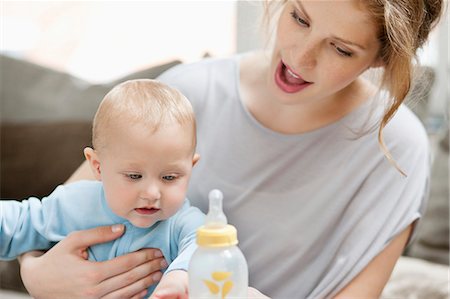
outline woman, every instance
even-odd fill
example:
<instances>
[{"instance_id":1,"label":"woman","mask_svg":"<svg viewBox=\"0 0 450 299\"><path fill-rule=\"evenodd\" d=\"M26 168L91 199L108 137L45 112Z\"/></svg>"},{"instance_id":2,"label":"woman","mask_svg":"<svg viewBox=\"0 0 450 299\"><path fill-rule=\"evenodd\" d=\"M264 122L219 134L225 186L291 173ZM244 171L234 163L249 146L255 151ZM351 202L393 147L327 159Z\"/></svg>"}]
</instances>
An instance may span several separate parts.
<instances>
[{"instance_id":1,"label":"woman","mask_svg":"<svg viewBox=\"0 0 450 299\"><path fill-rule=\"evenodd\" d=\"M427 189L429 151L426 134L420 122L402 103L410 88L415 52L424 42L441 13L442 0L343 1L277 1L268 5L268 17L273 16L271 9L281 3L272 53L254 52L225 59L210 59L193 64L176 67L161 76L161 80L177 88L190 99L194 107L198 123L198 151L202 158L193 174L188 196L194 204L205 210L207 194L210 189L219 188L225 193L224 208L230 222L238 228L240 244L249 264L252 297L265 297L255 289L273 298L378 297L387 281L396 261L410 238L415 224L423 213ZM23 257L21 270L25 285L33 296L47 298L80 297L87 298L142 297L142 290L160 277L157 251L149 249L100 264L94 264L82 259L80 252L89 245L117 238L123 232L112 232L110 228L99 228L70 236L41 257L35 258L33 253ZM361 77L370 68L382 68L384 72L381 82L384 92ZM88 177L83 166L72 180Z\"/></svg>"}]
</instances>

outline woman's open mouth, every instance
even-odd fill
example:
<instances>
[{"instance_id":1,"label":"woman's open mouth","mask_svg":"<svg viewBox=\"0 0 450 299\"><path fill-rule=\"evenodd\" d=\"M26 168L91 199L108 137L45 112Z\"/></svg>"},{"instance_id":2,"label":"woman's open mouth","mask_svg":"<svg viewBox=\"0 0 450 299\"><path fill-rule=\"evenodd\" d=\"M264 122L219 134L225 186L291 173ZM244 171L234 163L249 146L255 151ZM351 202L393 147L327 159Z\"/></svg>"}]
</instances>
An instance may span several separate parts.
<instances>
[{"instance_id":1,"label":"woman's open mouth","mask_svg":"<svg viewBox=\"0 0 450 299\"><path fill-rule=\"evenodd\" d=\"M287 93L294 93L298 92L314 83L306 81L297 74L295 73L281 61L277 67L275 74L275 82L278 87L282 90Z\"/></svg>"}]
</instances>

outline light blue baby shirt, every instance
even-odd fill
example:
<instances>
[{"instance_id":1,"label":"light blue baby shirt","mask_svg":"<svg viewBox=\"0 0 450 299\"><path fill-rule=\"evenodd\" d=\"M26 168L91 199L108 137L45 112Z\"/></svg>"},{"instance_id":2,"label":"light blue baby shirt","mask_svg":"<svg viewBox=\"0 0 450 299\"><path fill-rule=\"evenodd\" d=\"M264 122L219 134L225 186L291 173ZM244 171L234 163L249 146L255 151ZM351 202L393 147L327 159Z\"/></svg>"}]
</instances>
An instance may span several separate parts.
<instances>
[{"instance_id":1,"label":"light blue baby shirt","mask_svg":"<svg viewBox=\"0 0 450 299\"><path fill-rule=\"evenodd\" d=\"M59 186L48 196L40 200L34 197L21 201L0 201L0 259L5 260L13 259L25 252L32 250L48 249L67 236L70 232L119 223L125 225L125 234L117 240L96 245L89 248L89 260L103 261L144 248L159 248L162 252L169 265L166 272L178 269L187 270L189 260L196 248L195 239L196 230L204 221L204 214L197 208L191 206L187 198L182 207L175 215L164 221L160 221L148 228L139 228L132 225L129 221L114 214L107 204L102 183L97 181L82 181ZM155 286L151 286L149 290L149 294L154 290Z\"/></svg>"}]
</instances>

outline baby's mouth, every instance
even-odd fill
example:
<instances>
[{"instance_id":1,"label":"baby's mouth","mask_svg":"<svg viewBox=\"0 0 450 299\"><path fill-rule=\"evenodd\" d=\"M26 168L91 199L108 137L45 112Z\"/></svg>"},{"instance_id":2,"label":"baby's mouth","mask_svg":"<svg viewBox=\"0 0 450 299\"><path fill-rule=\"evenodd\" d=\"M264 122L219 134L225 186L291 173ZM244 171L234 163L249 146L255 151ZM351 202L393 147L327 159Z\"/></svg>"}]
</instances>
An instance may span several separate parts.
<instances>
[{"instance_id":1,"label":"baby's mouth","mask_svg":"<svg viewBox=\"0 0 450 299\"><path fill-rule=\"evenodd\" d=\"M145 208L136 208L135 210L138 214L145 215L151 215L158 212L161 209L153 208L147 208L143 207Z\"/></svg>"}]
</instances>

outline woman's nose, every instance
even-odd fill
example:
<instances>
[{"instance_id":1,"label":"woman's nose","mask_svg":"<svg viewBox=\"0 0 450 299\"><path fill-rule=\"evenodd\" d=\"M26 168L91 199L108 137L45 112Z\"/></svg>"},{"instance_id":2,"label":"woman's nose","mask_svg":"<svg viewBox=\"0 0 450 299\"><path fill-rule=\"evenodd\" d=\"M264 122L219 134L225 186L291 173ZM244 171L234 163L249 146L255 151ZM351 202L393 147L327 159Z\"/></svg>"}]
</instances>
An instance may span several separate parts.
<instances>
[{"instance_id":1,"label":"woman's nose","mask_svg":"<svg viewBox=\"0 0 450 299\"><path fill-rule=\"evenodd\" d=\"M315 67L317 65L318 47L316 47L312 44L308 44L304 44L295 48L292 52L291 55L293 56L291 60L295 62L295 67L299 69L311 69Z\"/></svg>"}]
</instances>

